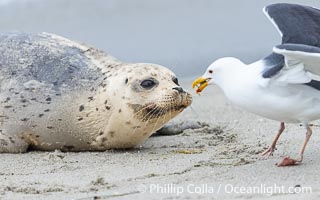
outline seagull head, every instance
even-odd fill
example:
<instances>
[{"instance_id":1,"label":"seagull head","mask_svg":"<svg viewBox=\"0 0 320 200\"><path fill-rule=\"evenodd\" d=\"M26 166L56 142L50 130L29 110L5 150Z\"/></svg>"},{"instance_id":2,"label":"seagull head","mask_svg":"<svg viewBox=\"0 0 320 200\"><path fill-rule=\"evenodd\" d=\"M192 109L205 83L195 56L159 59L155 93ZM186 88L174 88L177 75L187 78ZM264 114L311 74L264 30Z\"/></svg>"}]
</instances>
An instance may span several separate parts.
<instances>
[{"instance_id":1,"label":"seagull head","mask_svg":"<svg viewBox=\"0 0 320 200\"><path fill-rule=\"evenodd\" d=\"M231 57L224 57L226 58L221 58L213 62L207 69L204 74L195 80L192 84L192 88L198 87L197 88L196 93L198 94L202 92L208 85L216 84L221 86L226 80L233 77L236 69L239 69L239 66L243 66L244 65L239 59Z\"/></svg>"}]
</instances>

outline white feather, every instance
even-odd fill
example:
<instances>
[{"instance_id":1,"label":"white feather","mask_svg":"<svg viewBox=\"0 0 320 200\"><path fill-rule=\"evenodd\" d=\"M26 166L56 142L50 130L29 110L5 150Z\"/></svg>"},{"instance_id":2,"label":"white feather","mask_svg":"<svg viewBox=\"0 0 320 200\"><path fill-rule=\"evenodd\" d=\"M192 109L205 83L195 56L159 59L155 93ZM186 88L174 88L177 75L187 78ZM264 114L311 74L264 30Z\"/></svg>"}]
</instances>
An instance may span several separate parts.
<instances>
[{"instance_id":1,"label":"white feather","mask_svg":"<svg viewBox=\"0 0 320 200\"><path fill-rule=\"evenodd\" d=\"M312 53L300 51L296 51L283 49L280 49L276 47L274 47L273 50L275 53L283 55L285 58L286 66L291 67L289 66L293 66L297 63L303 63L305 71L310 72L317 75L320 75L320 54L318 53Z\"/></svg>"},{"instance_id":2,"label":"white feather","mask_svg":"<svg viewBox=\"0 0 320 200\"><path fill-rule=\"evenodd\" d=\"M289 84L298 84L307 83L311 81L311 78L308 74L304 69L304 64L300 62L298 63L292 63L289 65L286 64L286 65L276 76L272 78L273 83L278 82L276 83L284 85Z\"/></svg>"}]
</instances>

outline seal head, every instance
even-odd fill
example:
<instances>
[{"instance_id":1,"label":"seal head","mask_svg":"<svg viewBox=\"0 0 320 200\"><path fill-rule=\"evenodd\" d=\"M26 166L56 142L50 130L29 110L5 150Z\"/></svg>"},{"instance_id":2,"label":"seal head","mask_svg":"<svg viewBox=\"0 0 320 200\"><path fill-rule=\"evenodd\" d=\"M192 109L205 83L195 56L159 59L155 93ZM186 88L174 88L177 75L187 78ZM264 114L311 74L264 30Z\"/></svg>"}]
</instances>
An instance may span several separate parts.
<instances>
[{"instance_id":1,"label":"seal head","mask_svg":"<svg viewBox=\"0 0 320 200\"><path fill-rule=\"evenodd\" d=\"M121 66L115 76L111 76L108 80L108 86L106 90L111 96L108 101L112 104L114 109L111 121L112 127L108 126L105 134L98 136L96 141L99 141L101 146L108 146L108 148L131 148L141 143L157 130L161 128L168 121L180 113L192 103L192 96L181 87L175 74L165 67L159 65L144 63L136 64L125 64Z\"/></svg>"}]
</instances>

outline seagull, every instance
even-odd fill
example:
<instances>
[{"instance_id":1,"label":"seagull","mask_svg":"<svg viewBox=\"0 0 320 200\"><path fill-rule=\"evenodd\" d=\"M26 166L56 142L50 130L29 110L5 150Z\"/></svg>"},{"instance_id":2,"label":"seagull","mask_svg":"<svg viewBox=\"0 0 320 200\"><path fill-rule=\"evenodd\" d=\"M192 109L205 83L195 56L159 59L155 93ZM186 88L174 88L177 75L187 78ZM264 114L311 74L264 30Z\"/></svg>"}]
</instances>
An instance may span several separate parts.
<instances>
[{"instance_id":1,"label":"seagull","mask_svg":"<svg viewBox=\"0 0 320 200\"><path fill-rule=\"evenodd\" d=\"M274 47L272 53L266 57L251 64L247 65L242 62L238 59L230 57L221 58L212 63L207 69L204 74L193 82L192 87L197 89L196 93L200 93L209 85L215 84L219 86L227 98L232 103L252 113L280 122L280 128L271 145L261 154L269 156L272 155L276 147L277 142L285 128L285 123L298 123L303 124L306 129L306 136L298 158L286 157L276 165L281 166L288 166L297 164L302 162L305 149L312 134L309 122L320 119L320 83L317 79L320 74L320 10L311 7L293 4L279 3L266 6L263 10L266 15L278 30L282 38L282 43Z\"/></svg>"}]
</instances>

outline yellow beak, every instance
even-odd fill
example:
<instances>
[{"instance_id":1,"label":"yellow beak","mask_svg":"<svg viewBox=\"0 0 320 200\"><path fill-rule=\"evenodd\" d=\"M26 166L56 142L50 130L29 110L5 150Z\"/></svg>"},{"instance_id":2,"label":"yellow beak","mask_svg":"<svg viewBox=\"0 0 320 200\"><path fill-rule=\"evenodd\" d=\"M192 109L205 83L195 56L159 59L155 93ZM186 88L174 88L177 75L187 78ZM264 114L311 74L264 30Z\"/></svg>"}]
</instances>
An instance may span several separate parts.
<instances>
[{"instance_id":1,"label":"yellow beak","mask_svg":"<svg viewBox=\"0 0 320 200\"><path fill-rule=\"evenodd\" d=\"M192 84L192 88L195 88L197 85L197 88L196 93L198 94L202 92L204 88L208 86L208 82L209 80L208 78L204 78L200 77L196 79Z\"/></svg>"}]
</instances>

